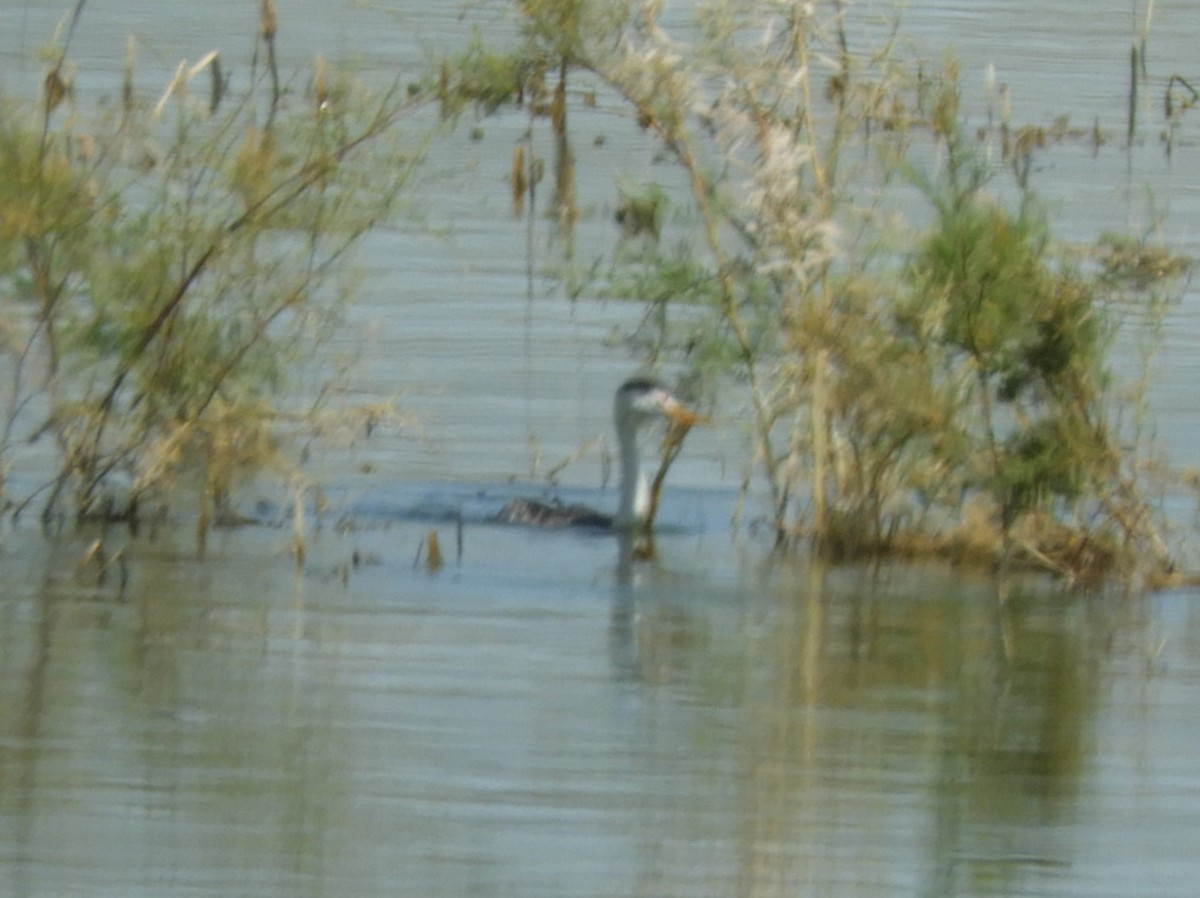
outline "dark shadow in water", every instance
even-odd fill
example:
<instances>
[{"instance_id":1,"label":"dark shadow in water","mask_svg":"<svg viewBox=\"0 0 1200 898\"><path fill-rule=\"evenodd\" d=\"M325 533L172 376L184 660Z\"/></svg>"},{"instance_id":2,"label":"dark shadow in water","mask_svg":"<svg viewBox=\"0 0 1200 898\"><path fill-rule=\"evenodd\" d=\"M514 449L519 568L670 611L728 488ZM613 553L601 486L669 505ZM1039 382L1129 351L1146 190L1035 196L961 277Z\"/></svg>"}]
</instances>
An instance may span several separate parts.
<instances>
[{"instance_id":1,"label":"dark shadow in water","mask_svg":"<svg viewBox=\"0 0 1200 898\"><path fill-rule=\"evenodd\" d=\"M671 570L657 559L655 539L627 533L615 535L617 547L609 630L609 646L613 675L616 680L650 686L660 686L672 683L685 689L691 689L692 664L705 649L699 634L703 629L704 608L695 607L694 600L704 588L702 581L683 571Z\"/></svg>"},{"instance_id":2,"label":"dark shadow in water","mask_svg":"<svg viewBox=\"0 0 1200 898\"><path fill-rule=\"evenodd\" d=\"M635 612L634 589L634 537L627 532L616 535L618 544L614 583L614 591L610 623L609 642L615 677L619 680L636 680L638 665L634 632Z\"/></svg>"}]
</instances>

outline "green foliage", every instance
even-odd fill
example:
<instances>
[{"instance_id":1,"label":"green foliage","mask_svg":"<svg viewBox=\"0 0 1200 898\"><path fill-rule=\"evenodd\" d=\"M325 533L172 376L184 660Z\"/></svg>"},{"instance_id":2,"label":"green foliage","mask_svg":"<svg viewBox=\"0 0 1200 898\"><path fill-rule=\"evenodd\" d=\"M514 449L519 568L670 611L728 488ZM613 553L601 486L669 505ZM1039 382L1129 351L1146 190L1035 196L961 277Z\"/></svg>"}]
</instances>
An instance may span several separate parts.
<instances>
[{"instance_id":1,"label":"green foliage","mask_svg":"<svg viewBox=\"0 0 1200 898\"><path fill-rule=\"evenodd\" d=\"M42 105L3 98L0 132L0 307L8 385L0 451L11 465L19 445L53 442L53 473L14 502L18 512L40 496L45 517L58 515L67 499L76 516L135 517L141 499L164 501L177 484L197 487L204 520L225 501L237 476L264 469L294 473L284 434L320 421L283 410L281 393L291 362L310 356L312 343L334 326L349 286L347 262L359 237L394 210L418 157L397 144L394 126L407 106L393 94L372 95L350 81L334 80L320 59L314 69L314 102L281 109L278 85L269 86L267 125L261 124L255 92L222 106L189 100L186 79L179 80L155 110L137 101L130 67L124 105L116 117L55 112L66 98ZM117 478L130 485L118 503L104 497Z\"/></svg>"},{"instance_id":2,"label":"green foliage","mask_svg":"<svg viewBox=\"0 0 1200 898\"><path fill-rule=\"evenodd\" d=\"M1184 277L1190 273L1193 263L1191 259L1160 246L1148 243L1144 240L1118 234L1106 233L1101 235L1096 247L1105 283L1120 287L1127 286L1135 290L1145 290L1162 281Z\"/></svg>"},{"instance_id":3,"label":"green foliage","mask_svg":"<svg viewBox=\"0 0 1200 898\"><path fill-rule=\"evenodd\" d=\"M1101 278L1064 262L1029 189L1035 155L1073 135L1063 118L1051 129L1014 127L1004 118L987 148L968 145L954 62L935 73L922 60L899 57L899 28L878 31L878 45L853 46L850 7L745 2L702 4L694 23L660 20L661 4L578 0L571 3L522 2L522 58L538 60L537 71L559 71L558 102L569 73L582 70L601 82L681 173L686 193L618 183L616 252L588 270L594 292L643 302L647 313L627 341L650 366L681 362L693 384L735 383L746 398L754 464L767 488L768 518L780 545L806 535L815 548L840 556L895 551L1010 557L1014 545L1033 563L1073 578L1087 566L1127 576L1172 564L1138 484L1137 464L1116 432L1125 412L1105 366L1116 324L1108 300L1129 272L1173 276L1186 270L1179 261L1107 241ZM899 175L914 175L932 152L935 172L915 179L935 214L927 232L907 226L887 205ZM984 192L993 177L992 158L1007 167L1017 198L1012 209ZM545 91L536 72L531 79L534 113ZM565 146L565 113L554 112L556 132Z\"/></svg>"},{"instance_id":4,"label":"green foliage","mask_svg":"<svg viewBox=\"0 0 1200 898\"><path fill-rule=\"evenodd\" d=\"M535 72L535 66L531 60L518 54L495 52L485 47L481 38L477 33L464 53L443 63L439 78L438 95L445 116L457 115L468 106L474 106L486 113L494 112L503 106L519 102Z\"/></svg>"},{"instance_id":5,"label":"green foliage","mask_svg":"<svg viewBox=\"0 0 1200 898\"><path fill-rule=\"evenodd\" d=\"M616 210L615 217L624 237L633 238L644 235L657 242L660 237L668 201L665 191L656 183L635 188L620 189L620 200Z\"/></svg>"},{"instance_id":6,"label":"green foliage","mask_svg":"<svg viewBox=\"0 0 1200 898\"><path fill-rule=\"evenodd\" d=\"M957 474L965 486L984 491L1001 510L1005 530L1026 512L1047 510L1052 500L1078 500L1093 487L1101 491L1112 470L1112 451L1098 402L1108 380L1103 364L1110 327L1098 302L1096 288L1084 275L1052 268L1050 242L1044 220L1033 212L1029 199L1015 215L982 193L985 179L978 158L964 145L959 131L945 134L950 163L944 184L929 187L938 216L934 230L915 251L910 271L914 291L909 306L932 301L941 313L935 333L946 353L946 371L964 370L971 375L956 418L974 423L965 429L975 448L959 461L966 467ZM912 308L901 312L902 320L914 316Z\"/></svg>"},{"instance_id":7,"label":"green foliage","mask_svg":"<svg viewBox=\"0 0 1200 898\"><path fill-rule=\"evenodd\" d=\"M999 382L998 395L1005 401L1014 401L1024 393L1051 390L1073 370L1085 372L1094 366L1102 348L1103 324L1094 300L1094 292L1080 277L1052 272L1048 266L1049 244L1043 221L1026 212L1015 216L975 191L942 208L935 231L919 250L914 262L914 275L921 303L929 296L942 297L945 308L942 339L953 350L969 357L983 378Z\"/></svg>"}]
</instances>

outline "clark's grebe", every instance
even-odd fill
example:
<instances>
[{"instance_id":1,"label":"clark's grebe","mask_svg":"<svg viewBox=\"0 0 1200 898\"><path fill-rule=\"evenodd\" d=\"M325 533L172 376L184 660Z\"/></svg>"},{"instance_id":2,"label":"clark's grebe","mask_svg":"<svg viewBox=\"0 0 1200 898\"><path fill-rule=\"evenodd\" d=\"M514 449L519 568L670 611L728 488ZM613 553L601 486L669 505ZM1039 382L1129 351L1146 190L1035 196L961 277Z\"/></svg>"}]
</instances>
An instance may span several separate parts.
<instances>
[{"instance_id":1,"label":"clark's grebe","mask_svg":"<svg viewBox=\"0 0 1200 898\"><path fill-rule=\"evenodd\" d=\"M664 418L688 427L702 419L690 410L669 391L655 381L647 378L633 378L622 384L615 394L613 414L618 443L620 464L620 497L616 516L608 515L582 505L567 505L527 499L514 500L505 505L498 514L498 519L505 522L539 526L573 526L629 530L644 524L650 509L651 497L649 483L643 470L638 438L642 426L657 418Z\"/></svg>"}]
</instances>

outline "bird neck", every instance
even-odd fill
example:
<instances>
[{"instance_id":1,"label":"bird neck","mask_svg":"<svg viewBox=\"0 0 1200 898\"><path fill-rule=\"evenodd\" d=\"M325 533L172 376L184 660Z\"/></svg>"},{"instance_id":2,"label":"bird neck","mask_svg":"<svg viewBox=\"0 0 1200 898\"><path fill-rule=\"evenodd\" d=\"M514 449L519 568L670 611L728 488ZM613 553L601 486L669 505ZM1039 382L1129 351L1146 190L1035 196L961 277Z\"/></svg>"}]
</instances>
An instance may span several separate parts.
<instances>
[{"instance_id":1,"label":"bird neck","mask_svg":"<svg viewBox=\"0 0 1200 898\"><path fill-rule=\"evenodd\" d=\"M618 436L621 468L620 475L620 499L615 525L623 529L632 527L645 520L649 512L650 498L649 486L642 470L640 452L635 427L618 427Z\"/></svg>"}]
</instances>

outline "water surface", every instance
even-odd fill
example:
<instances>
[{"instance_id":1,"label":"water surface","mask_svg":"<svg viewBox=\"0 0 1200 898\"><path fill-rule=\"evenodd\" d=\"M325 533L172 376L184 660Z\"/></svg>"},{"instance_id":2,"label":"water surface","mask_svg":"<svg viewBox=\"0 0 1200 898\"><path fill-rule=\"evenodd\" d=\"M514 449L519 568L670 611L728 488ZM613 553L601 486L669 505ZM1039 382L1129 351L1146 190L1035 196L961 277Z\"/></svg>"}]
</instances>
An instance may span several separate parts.
<instances>
[{"instance_id":1,"label":"water surface","mask_svg":"<svg viewBox=\"0 0 1200 898\"><path fill-rule=\"evenodd\" d=\"M694 431L673 474L657 562L629 566L612 536L490 526L485 517L505 497L607 432L611 392L632 366L610 336L638 313L621 303L570 302L527 280L526 231L512 222L505 176L524 115L486 121L481 142L451 136L430 151L441 179L422 198L428 219L375 234L363 252L364 296L333 352L356 357L355 396L394 397L421 424L325 462L332 507L314 519L300 570L285 525L216 533L203 559L187 526L135 541L110 533L109 552L124 544L124 564L79 563L95 533L47 538L31 528L4 531L0 559L0 895L669 896L673 895L1188 896L1200 878L1200 594L1076 595L934 568L833 569L773 559L750 528L728 526L745 461L739 396L722 395L717 427ZM1015 119L1047 124L1064 111L1115 136L1108 146L1067 145L1043 156L1037 179L1067 240L1092 241L1102 229L1160 229L1176 247L1196 252L1195 135L1166 159L1149 101L1134 150L1120 148L1133 14L1129 4L995 2L909 4L910 33L932 48L956 47L968 97L983 101L989 64L1012 92ZM127 33L138 35L140 83L165 84L177 62L219 48L244 73L256 19L252 3L162 5L128 1L87 8L75 51L82 93L115 92ZM317 51L379 77L415 72L425 58L470 36L458 5L297 2L279 10L284 69L299 72ZM602 105L593 118L577 114L582 248L610 242L614 174L668 177L634 123ZM1165 440L1180 465L1196 464L1196 294L1190 290L1170 317L1155 399ZM41 80L34 52L63 11L55 4L21 0L0 36L0 86L14 92ZM1193 64L1188 4L1158 2L1149 45L1152 88ZM567 497L615 505L601 442L561 473ZM417 554L429 530L437 530L447 562L432 573Z\"/></svg>"}]
</instances>

